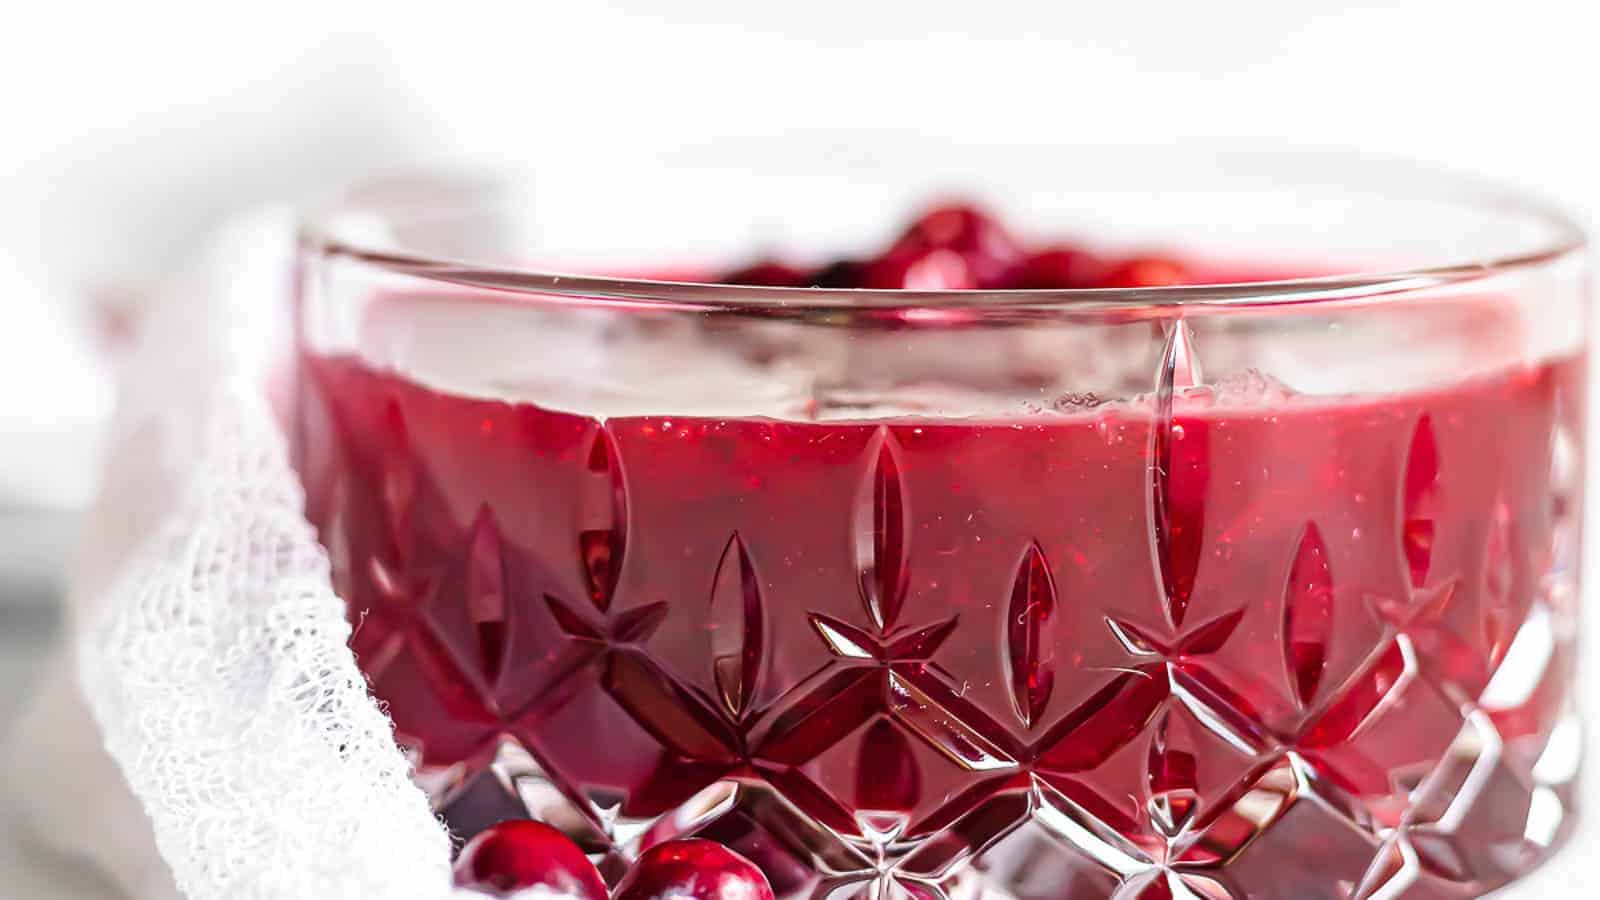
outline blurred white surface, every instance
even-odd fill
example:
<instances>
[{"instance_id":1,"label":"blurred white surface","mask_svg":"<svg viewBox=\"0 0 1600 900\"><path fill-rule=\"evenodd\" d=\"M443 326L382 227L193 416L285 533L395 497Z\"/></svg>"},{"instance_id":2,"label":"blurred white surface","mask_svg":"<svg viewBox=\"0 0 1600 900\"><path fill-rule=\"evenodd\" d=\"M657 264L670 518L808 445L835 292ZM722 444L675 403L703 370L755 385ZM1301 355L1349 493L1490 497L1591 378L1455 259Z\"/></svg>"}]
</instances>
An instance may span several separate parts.
<instances>
[{"instance_id":1,"label":"blurred white surface","mask_svg":"<svg viewBox=\"0 0 1600 900\"><path fill-rule=\"evenodd\" d=\"M952 3L868 4L824 0L784 11L723 0L681 0L667 8L639 1L514 8L504 4L313 4L290 1L240 11L195 3L112 6L40 5L12 24L13 44L0 62L0 84L8 84L8 139L0 149L6 204L0 244L35 268L74 278L104 279L161 272L224 211L419 160L463 157L581 166L609 145L673 145L822 128L1032 142L1139 142L1187 136L1220 136L1334 145L1442 160L1539 184L1582 202L1600 183L1590 164L1595 139L1585 91L1593 82L1594 9L1560 0L1536 0L1492 9L1445 0L1333 5L1302 0L1123 4Z\"/></svg>"},{"instance_id":2,"label":"blurred white surface","mask_svg":"<svg viewBox=\"0 0 1600 900\"><path fill-rule=\"evenodd\" d=\"M603 166L607 147L671 147L826 130L857 134L856 152L871 155L875 136L1032 143L1147 142L1200 136L1346 148L1439 161L1522 184L1560 199L1593 225L1600 207L1600 142L1591 113L1600 8L1567 0L1531 0L1511 6L1426 0L1361 5L1259 0L1200 4L868 3L819 0L801 7L702 0L613 2L586 4L276 4L244 8L193 3L37 4L9 16L0 80L8 127L0 152L0 311L0 506L71 508L91 491L98 429L110 404L110 367L91 336L109 295L121 303L149 292L226 213L267 201L292 200L363 174L441 160L532 162L550 169ZM4 610L43 595L7 584L0 602L0 682L13 697L25 691L40 620ZM61 563L61 542L20 516L1 532L0 574L22 572L36 584ZM1587 836L1534 896L1575 898ZM0 833L0 883L45 898L45 886L5 867L19 857ZM100 896L75 880L58 896Z\"/></svg>"},{"instance_id":3,"label":"blurred white surface","mask_svg":"<svg viewBox=\"0 0 1600 900\"><path fill-rule=\"evenodd\" d=\"M12 40L0 62L9 133L0 152L0 281L13 334L0 347L0 433L0 496L64 502L82 498L91 445L66 438L105 414L105 382L83 378L85 347L61 326L96 321L88 299L125 303L143 293L227 212L263 202L291 200L368 173L441 160L533 163L548 172L603 166L607 148L720 143L737 136L778 136L824 130L853 135L852 151L871 156L876 135L1006 143L1149 142L1198 137L1339 147L1438 161L1528 184L1590 213L1600 206L1597 142L1586 92L1597 76L1592 47L1600 14L1592 4L1533 0L1508 7L1434 0L1350 5L1299 0L1121 4L954 3L868 4L821 0L799 9L714 0L573 4L315 4L293 1L242 9L195 3L38 4L7 24Z\"/></svg>"}]
</instances>

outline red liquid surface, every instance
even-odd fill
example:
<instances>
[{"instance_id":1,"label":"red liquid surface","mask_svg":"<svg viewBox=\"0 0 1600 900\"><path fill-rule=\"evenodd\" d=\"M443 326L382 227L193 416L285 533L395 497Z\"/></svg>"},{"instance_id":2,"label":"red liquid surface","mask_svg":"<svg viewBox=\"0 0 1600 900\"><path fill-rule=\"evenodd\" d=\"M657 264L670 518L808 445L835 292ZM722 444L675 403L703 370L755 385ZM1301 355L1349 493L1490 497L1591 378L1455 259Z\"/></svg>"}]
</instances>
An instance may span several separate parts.
<instances>
[{"instance_id":1,"label":"red liquid surface","mask_svg":"<svg viewBox=\"0 0 1600 900\"><path fill-rule=\"evenodd\" d=\"M351 611L356 655L445 808L480 789L509 740L529 757L572 831L622 843L624 830L675 812L619 854L673 832L722 838L764 867L781 897L885 879L918 896L958 895L978 878L1015 897L1349 897L1406 871L1421 896L1471 896L1531 866L1551 839L1525 835L1542 783L1533 771L1568 707L1574 495L1582 365L1575 360L1511 371L1430 392L1351 400L1292 399L1232 410L1180 394L1167 415L1152 402L998 420L788 421L667 416L597 419L526 405L445 395L345 358L308 358L299 451L310 504ZM696 818L707 788L721 782L733 803ZM482 807L451 818L462 832L481 828Z\"/></svg>"}]
</instances>

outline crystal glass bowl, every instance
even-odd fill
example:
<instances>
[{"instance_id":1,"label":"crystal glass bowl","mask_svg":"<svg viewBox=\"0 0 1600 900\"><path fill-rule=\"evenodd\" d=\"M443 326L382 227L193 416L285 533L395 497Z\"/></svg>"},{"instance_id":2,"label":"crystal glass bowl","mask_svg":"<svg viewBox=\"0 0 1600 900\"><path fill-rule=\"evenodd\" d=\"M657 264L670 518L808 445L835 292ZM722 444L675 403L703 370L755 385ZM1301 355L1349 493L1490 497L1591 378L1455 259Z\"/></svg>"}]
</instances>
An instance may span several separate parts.
<instances>
[{"instance_id":1,"label":"crystal glass bowl","mask_svg":"<svg viewBox=\"0 0 1600 900\"><path fill-rule=\"evenodd\" d=\"M296 460L354 626L353 647L438 809L463 838L503 818L541 818L576 838L611 880L648 845L685 834L722 840L761 866L780 897L1056 898L1476 896L1519 877L1544 859L1570 829L1580 730L1571 697L1581 516L1587 301L1581 234L1558 213L1472 181L1357 158L1132 150L955 151L879 158L836 147L820 154L635 161L517 182L422 178L372 183L308 219L303 236ZM914 291L747 287L712 282L758 249L812 261L870 252L917 203L958 188L1031 239L1080 238L1103 248L1158 248L1194 262L1208 284L1106 290Z\"/></svg>"}]
</instances>

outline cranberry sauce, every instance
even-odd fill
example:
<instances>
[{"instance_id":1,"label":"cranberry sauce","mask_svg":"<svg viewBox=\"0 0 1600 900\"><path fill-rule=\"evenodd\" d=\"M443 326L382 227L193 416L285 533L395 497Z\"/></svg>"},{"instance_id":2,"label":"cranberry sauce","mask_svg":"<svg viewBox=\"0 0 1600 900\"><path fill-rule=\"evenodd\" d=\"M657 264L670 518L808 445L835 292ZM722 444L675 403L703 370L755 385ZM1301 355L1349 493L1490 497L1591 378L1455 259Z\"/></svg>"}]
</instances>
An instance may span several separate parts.
<instances>
[{"instance_id":1,"label":"cranberry sauce","mask_svg":"<svg viewBox=\"0 0 1600 900\"><path fill-rule=\"evenodd\" d=\"M1154 401L994 418L809 421L664 415L607 418L444 393L346 357L307 357L299 450L311 517L331 552L336 588L349 603L357 657L446 815L463 834L518 813L546 816L612 864L666 837L713 836L761 865L780 897L886 877L920 897L959 892L976 877L1012 896L1166 896L1179 881L1202 896L1322 897L1398 875L1477 891L1515 876L1553 839L1533 823L1567 705L1573 609L1570 563L1582 365L1574 360L1512 370L1427 392L1344 399L1283 398L1230 408L1181 394L1160 415ZM1075 269L1064 257L1035 266Z\"/></svg>"}]
</instances>

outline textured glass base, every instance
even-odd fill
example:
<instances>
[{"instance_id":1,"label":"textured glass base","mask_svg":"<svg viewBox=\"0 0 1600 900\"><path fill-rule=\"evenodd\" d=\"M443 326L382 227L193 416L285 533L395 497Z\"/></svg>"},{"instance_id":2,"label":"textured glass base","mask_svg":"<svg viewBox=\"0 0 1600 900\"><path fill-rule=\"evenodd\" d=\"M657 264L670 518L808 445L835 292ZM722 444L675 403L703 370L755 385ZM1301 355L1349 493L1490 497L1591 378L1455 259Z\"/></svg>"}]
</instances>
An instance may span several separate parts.
<instances>
[{"instance_id":1,"label":"textured glass base","mask_svg":"<svg viewBox=\"0 0 1600 900\"><path fill-rule=\"evenodd\" d=\"M1575 716L1563 719L1539 751L1504 740L1487 713L1473 711L1436 769L1418 784L1394 826L1386 826L1317 777L1309 762L1295 750L1262 761L1224 797L1216 812L1155 846L1136 846L1038 775L1019 775L936 835L913 842L897 840L901 822L862 823L865 837L841 835L807 815L764 781L722 780L655 822L625 819L547 777L514 739L506 738L490 764L468 777L460 770L430 773L423 779L454 829L468 834L506 818L532 817L556 824L580 842L613 883L631 858L655 842L681 836L708 837L732 847L762 866L780 898L969 898L1154 900L1158 898L1469 898L1507 884L1542 863L1570 832L1582 729Z\"/></svg>"}]
</instances>

